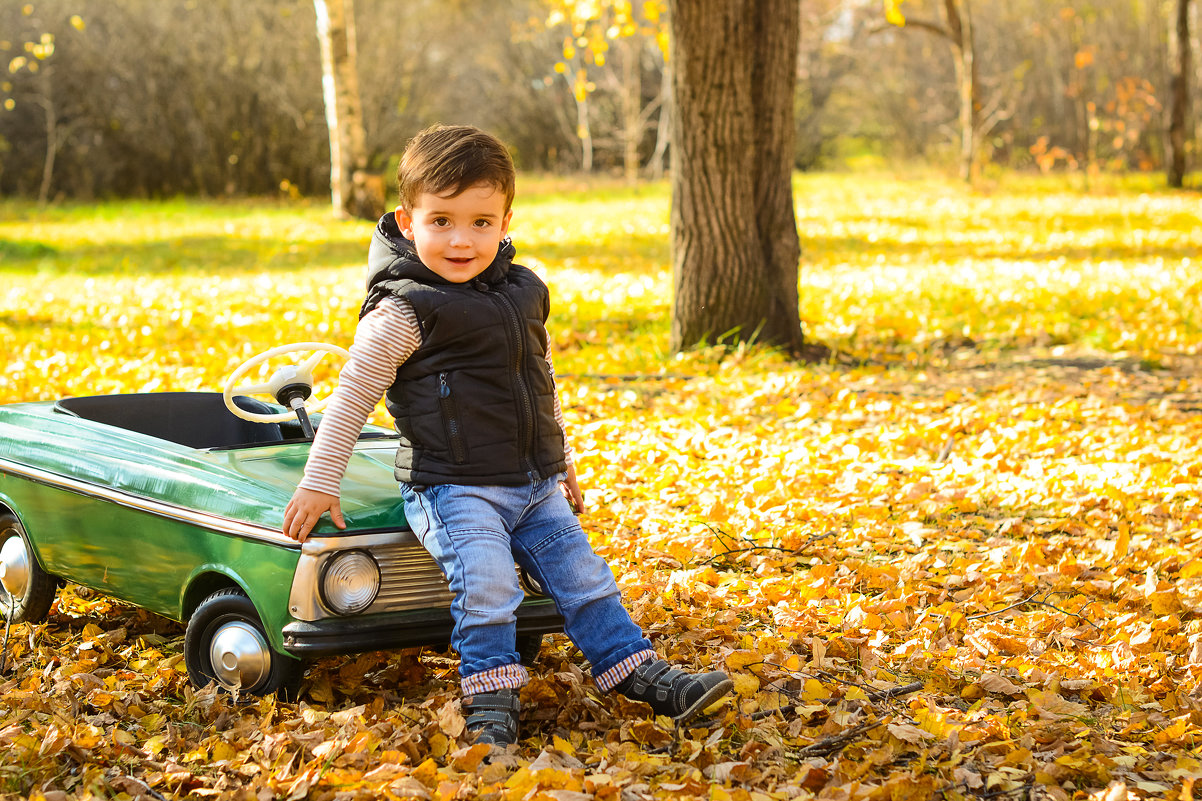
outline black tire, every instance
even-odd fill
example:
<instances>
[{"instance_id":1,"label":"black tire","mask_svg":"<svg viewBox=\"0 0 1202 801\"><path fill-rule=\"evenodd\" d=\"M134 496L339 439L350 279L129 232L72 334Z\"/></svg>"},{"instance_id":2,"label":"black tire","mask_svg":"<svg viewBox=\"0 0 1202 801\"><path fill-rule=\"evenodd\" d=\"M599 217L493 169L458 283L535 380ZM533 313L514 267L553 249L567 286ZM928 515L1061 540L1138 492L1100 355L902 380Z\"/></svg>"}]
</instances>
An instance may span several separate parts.
<instances>
[{"instance_id":1,"label":"black tire","mask_svg":"<svg viewBox=\"0 0 1202 801\"><path fill-rule=\"evenodd\" d=\"M185 662L191 682L198 689L214 682L222 690L257 696L275 694L287 700L294 700L297 696L304 670L304 662L272 649L253 603L239 588L228 588L213 593L200 603L187 623L184 651ZM212 661L212 648L218 635L227 636L232 631L256 647L255 658L262 660L257 678L247 688L224 677Z\"/></svg>"},{"instance_id":2,"label":"black tire","mask_svg":"<svg viewBox=\"0 0 1202 801\"><path fill-rule=\"evenodd\" d=\"M19 573L19 579L22 586L12 594L0 583L0 618L15 623L37 623L45 620L54 599L58 583L56 578L43 570L37 560L28 535L18 518L12 514L0 514L0 553L20 561L20 565L0 564L0 573L8 573L10 582ZM13 545L6 546L11 539L21 543L20 547Z\"/></svg>"},{"instance_id":3,"label":"black tire","mask_svg":"<svg viewBox=\"0 0 1202 801\"><path fill-rule=\"evenodd\" d=\"M540 655L543 643L543 635L518 635L516 639L516 647L520 657L521 664L527 667L531 667Z\"/></svg>"}]
</instances>

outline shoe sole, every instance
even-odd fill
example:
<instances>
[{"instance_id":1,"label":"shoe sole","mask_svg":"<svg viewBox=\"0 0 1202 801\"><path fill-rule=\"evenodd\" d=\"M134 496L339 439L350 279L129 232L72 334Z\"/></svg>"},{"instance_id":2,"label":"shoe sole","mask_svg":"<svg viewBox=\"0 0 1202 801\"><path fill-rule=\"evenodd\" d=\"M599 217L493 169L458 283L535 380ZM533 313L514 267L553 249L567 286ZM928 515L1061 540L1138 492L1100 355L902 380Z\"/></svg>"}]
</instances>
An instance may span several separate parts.
<instances>
[{"instance_id":1,"label":"shoe sole","mask_svg":"<svg viewBox=\"0 0 1202 801\"><path fill-rule=\"evenodd\" d=\"M692 720L707 707L730 692L733 688L733 681L728 678L713 687L683 712L672 719L680 726Z\"/></svg>"}]
</instances>

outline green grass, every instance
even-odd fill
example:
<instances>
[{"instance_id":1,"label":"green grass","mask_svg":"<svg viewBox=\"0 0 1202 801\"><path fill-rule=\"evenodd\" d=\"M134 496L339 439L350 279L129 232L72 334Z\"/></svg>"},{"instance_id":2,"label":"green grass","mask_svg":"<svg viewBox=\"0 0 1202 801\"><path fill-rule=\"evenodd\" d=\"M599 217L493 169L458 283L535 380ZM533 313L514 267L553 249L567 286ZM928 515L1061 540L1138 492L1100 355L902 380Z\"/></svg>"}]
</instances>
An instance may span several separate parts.
<instances>
[{"instance_id":1,"label":"green grass","mask_svg":"<svg viewBox=\"0 0 1202 801\"><path fill-rule=\"evenodd\" d=\"M975 190L931 173L899 177L877 173L800 175L794 182L802 252L800 305L807 334L854 358L881 363L929 363L956 346L1000 350L1053 345L1130 353L1153 364L1195 349L1202 326L1198 278L1202 236L1197 193L1160 191L1150 178L1113 179L1085 194L1078 179L1004 175ZM42 209L14 200L0 202L0 254L6 287L0 294L0 339L21 369L0 380L0 397L57 395L84 375L114 386L211 384L244 355L283 341L316 338L347 344L353 335L371 223L335 221L322 201L176 201L69 204ZM663 182L631 188L615 182L522 175L512 228L520 259L540 272L553 288L552 330L561 374L710 371L718 364L711 353L676 356L667 348L671 284L668 239L669 190Z\"/></svg>"},{"instance_id":2,"label":"green grass","mask_svg":"<svg viewBox=\"0 0 1202 801\"><path fill-rule=\"evenodd\" d=\"M178 200L159 202L116 202L86 205L70 204L39 210L9 201L0 206L0 251L5 253L4 272L87 276L185 274L201 271L217 273L343 266L361 258L371 228L364 224L338 223L330 218L327 206L311 203L285 205L268 201L215 202Z\"/></svg>"}]
</instances>

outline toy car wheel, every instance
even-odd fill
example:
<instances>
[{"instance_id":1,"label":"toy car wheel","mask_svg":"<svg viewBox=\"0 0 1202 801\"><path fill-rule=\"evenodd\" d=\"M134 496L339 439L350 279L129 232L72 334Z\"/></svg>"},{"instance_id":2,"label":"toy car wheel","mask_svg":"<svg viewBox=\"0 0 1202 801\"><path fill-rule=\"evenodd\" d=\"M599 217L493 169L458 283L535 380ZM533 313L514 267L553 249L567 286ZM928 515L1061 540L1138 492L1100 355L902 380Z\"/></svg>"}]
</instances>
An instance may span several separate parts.
<instances>
[{"instance_id":1,"label":"toy car wheel","mask_svg":"<svg viewBox=\"0 0 1202 801\"><path fill-rule=\"evenodd\" d=\"M1 514L0 519L0 618L13 622L40 622L46 618L57 588L57 580L42 569L33 551L28 535L20 521L13 514Z\"/></svg>"},{"instance_id":2,"label":"toy car wheel","mask_svg":"<svg viewBox=\"0 0 1202 801\"><path fill-rule=\"evenodd\" d=\"M214 682L223 690L259 696L275 693L286 699L295 699L303 673L303 662L271 648L254 605L241 590L231 588L212 593L198 606L188 622L185 637L185 661L191 682L198 688Z\"/></svg>"},{"instance_id":3,"label":"toy car wheel","mask_svg":"<svg viewBox=\"0 0 1202 801\"><path fill-rule=\"evenodd\" d=\"M540 654L543 643L543 635L518 635L516 641L516 645L520 658L521 664L528 667L534 664Z\"/></svg>"}]
</instances>

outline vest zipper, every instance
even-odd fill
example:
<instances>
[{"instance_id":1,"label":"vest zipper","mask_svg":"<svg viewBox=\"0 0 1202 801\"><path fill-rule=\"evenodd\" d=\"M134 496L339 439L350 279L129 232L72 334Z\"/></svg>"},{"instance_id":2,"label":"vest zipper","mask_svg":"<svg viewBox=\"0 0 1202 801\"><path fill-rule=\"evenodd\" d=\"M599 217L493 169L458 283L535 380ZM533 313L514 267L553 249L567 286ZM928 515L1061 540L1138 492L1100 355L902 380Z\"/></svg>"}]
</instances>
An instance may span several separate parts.
<instances>
[{"instance_id":1,"label":"vest zipper","mask_svg":"<svg viewBox=\"0 0 1202 801\"><path fill-rule=\"evenodd\" d=\"M439 404L448 437L453 459L455 464L464 464L467 460L467 456L458 419L456 406L448 380L448 372L440 372L439 377Z\"/></svg>"}]
</instances>

